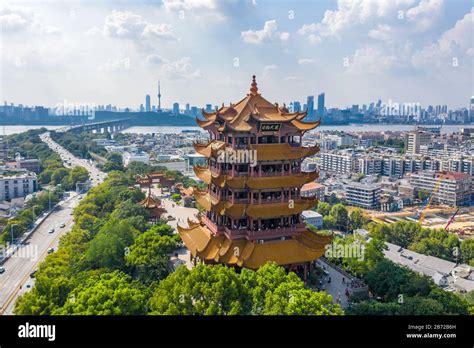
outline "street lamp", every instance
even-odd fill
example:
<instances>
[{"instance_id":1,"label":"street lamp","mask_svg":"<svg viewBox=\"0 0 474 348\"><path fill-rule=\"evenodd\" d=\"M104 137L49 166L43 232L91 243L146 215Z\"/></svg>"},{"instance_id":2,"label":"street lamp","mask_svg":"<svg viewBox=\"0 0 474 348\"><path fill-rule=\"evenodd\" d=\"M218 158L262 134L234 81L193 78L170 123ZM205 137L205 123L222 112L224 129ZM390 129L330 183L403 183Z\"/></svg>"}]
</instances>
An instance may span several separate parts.
<instances>
[{"instance_id":1,"label":"street lamp","mask_svg":"<svg viewBox=\"0 0 474 348\"><path fill-rule=\"evenodd\" d=\"M52 208L51 205L51 192L52 192L50 188L49 193L49 210L50 212ZM61 184L58 184L57 186L56 184L56 188L61 187Z\"/></svg>"},{"instance_id":2,"label":"street lamp","mask_svg":"<svg viewBox=\"0 0 474 348\"><path fill-rule=\"evenodd\" d=\"M13 246L14 242L13 231L13 227L18 226L18 224L14 224L10 225L11 227L10 231L11 233L11 243Z\"/></svg>"}]
</instances>

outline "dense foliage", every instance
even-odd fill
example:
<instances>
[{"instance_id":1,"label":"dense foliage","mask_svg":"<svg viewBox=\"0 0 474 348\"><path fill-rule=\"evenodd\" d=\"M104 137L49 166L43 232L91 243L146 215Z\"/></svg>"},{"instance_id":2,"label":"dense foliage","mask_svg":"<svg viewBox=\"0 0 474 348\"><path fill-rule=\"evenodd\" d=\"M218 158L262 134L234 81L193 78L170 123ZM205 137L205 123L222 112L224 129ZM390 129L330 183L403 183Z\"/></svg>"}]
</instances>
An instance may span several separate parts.
<instances>
[{"instance_id":1,"label":"dense foliage","mask_svg":"<svg viewBox=\"0 0 474 348\"><path fill-rule=\"evenodd\" d=\"M182 266L159 284L150 301L151 314L180 315L230 315L234 314L247 315L340 315L344 313L339 305L333 304L331 297L324 292L315 292L304 287L304 283L292 272L288 273L282 268L273 263L268 263L256 271L245 269L238 273L232 268L220 265L211 266L199 265L191 271Z\"/></svg>"},{"instance_id":2,"label":"dense foliage","mask_svg":"<svg viewBox=\"0 0 474 348\"><path fill-rule=\"evenodd\" d=\"M363 228L368 222L368 219L364 216L362 211L358 208L353 209L350 214L349 211L343 204L339 203L331 206L329 203L325 202L319 201L315 210L323 216L323 227L326 229L335 229L346 232L347 231L351 231L355 229Z\"/></svg>"},{"instance_id":3,"label":"dense foliage","mask_svg":"<svg viewBox=\"0 0 474 348\"><path fill-rule=\"evenodd\" d=\"M128 189L133 180L128 173L113 171L104 183L92 189L74 211L75 224L72 231L62 237L58 251L47 256L36 274L36 283L32 290L19 298L15 306L15 313L27 315L70 314L103 315L152 314L162 315L179 314L301 314L338 315L344 313L338 305L334 305L330 296L323 292L317 293L305 288L303 282L293 273L289 273L275 264L268 264L256 271L243 270L239 273L235 269L220 265L212 266L199 265L191 270L183 266L170 275L169 256L176 248L178 238L171 227L165 224L151 225L146 221L146 211L136 203L145 196L141 191Z\"/></svg>"},{"instance_id":4,"label":"dense foliage","mask_svg":"<svg viewBox=\"0 0 474 348\"><path fill-rule=\"evenodd\" d=\"M444 291L434 284L431 279L396 264L384 258L383 253L385 246L386 236L381 228L370 227L372 240L366 243L360 236L348 236L344 238L336 238L334 243L342 248L358 243L364 245L363 257L341 257L337 255L329 257L330 261L338 265L347 271L361 278L368 286L370 291L377 300L368 300L352 304L347 310L347 314L368 315L382 315L386 314L409 315L422 315L467 314L469 310L468 302L456 294Z\"/></svg>"},{"instance_id":5,"label":"dense foliage","mask_svg":"<svg viewBox=\"0 0 474 348\"><path fill-rule=\"evenodd\" d=\"M55 132L50 132L52 139L72 153L74 156L87 159L91 158L90 152L96 154L100 156L105 156L107 153L106 149L102 146L96 144L93 140L111 136L107 135L88 132L83 132L79 134L74 133L70 132Z\"/></svg>"},{"instance_id":6,"label":"dense foliage","mask_svg":"<svg viewBox=\"0 0 474 348\"><path fill-rule=\"evenodd\" d=\"M49 189L38 194L26 203L26 207L18 214L14 218L1 222L0 235L0 245L5 245L7 241L11 242L12 237L16 239L25 233L33 224L37 217L58 203L64 191L76 190L76 183L85 182L90 177L88 172L84 167L65 168L59 155L49 148L47 144L41 141L39 135L47 131L45 128L44 128L11 135L8 138L10 157L18 153L23 157L30 159L40 159L40 169L38 177L39 182L43 187L47 185L55 185L54 189Z\"/></svg>"},{"instance_id":7,"label":"dense foliage","mask_svg":"<svg viewBox=\"0 0 474 348\"><path fill-rule=\"evenodd\" d=\"M387 237L387 241L396 244L413 251L455 262L464 263L474 266L474 240L470 239L460 240L456 234L450 233L442 229L436 229L424 228L416 223L408 221L399 221L392 224L382 224L372 225L371 228L374 231L378 231Z\"/></svg>"}]
</instances>

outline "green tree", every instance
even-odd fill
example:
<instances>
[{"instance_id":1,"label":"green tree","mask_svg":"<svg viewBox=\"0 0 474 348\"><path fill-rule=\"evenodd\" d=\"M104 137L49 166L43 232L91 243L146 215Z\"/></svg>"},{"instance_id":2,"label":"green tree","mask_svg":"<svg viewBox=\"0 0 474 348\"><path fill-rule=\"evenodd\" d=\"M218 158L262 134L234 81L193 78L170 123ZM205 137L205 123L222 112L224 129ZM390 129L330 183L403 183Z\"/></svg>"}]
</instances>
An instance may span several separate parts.
<instances>
[{"instance_id":1,"label":"green tree","mask_svg":"<svg viewBox=\"0 0 474 348\"><path fill-rule=\"evenodd\" d=\"M325 216L329 215L330 211L331 208L329 204L325 202L319 201L317 206L316 211L323 216Z\"/></svg>"},{"instance_id":2,"label":"green tree","mask_svg":"<svg viewBox=\"0 0 474 348\"><path fill-rule=\"evenodd\" d=\"M334 218L335 223L335 227L343 231L347 231L349 219L348 218L348 213L347 208L343 205L339 203L333 206L330 211L330 215Z\"/></svg>"},{"instance_id":3,"label":"green tree","mask_svg":"<svg viewBox=\"0 0 474 348\"><path fill-rule=\"evenodd\" d=\"M419 200L424 201L429 198L430 194L430 192L424 189L420 189L418 190L417 191L417 196Z\"/></svg>"},{"instance_id":4,"label":"green tree","mask_svg":"<svg viewBox=\"0 0 474 348\"><path fill-rule=\"evenodd\" d=\"M100 230L93 240L90 243L84 255L86 263L90 268L99 268L103 267L111 269L123 269L125 265L125 256L129 251L128 247L132 244L135 236L138 235L138 231L130 225L127 221L109 220Z\"/></svg>"},{"instance_id":5,"label":"green tree","mask_svg":"<svg viewBox=\"0 0 474 348\"><path fill-rule=\"evenodd\" d=\"M161 236L157 230L149 230L138 236L130 247L130 252L125 256L126 264L132 268L132 275L143 282L148 283L162 279L168 274L169 262L169 258L168 254L172 252L176 247L176 243L174 239L168 236Z\"/></svg>"},{"instance_id":6,"label":"green tree","mask_svg":"<svg viewBox=\"0 0 474 348\"><path fill-rule=\"evenodd\" d=\"M160 315L228 315L245 314L249 312L247 292L234 269L219 265L212 266L198 265L190 271L185 267L180 267L173 273L165 279L160 282L149 302L149 306L151 310L151 314Z\"/></svg>"},{"instance_id":7,"label":"green tree","mask_svg":"<svg viewBox=\"0 0 474 348\"><path fill-rule=\"evenodd\" d=\"M180 194L176 193L176 194L171 195L171 199L175 202L177 202L181 201L182 198Z\"/></svg>"},{"instance_id":8,"label":"green tree","mask_svg":"<svg viewBox=\"0 0 474 348\"><path fill-rule=\"evenodd\" d=\"M353 210L350 214L349 219L349 226L351 230L359 229L364 227L368 222L368 220L363 214L362 210L357 208Z\"/></svg>"},{"instance_id":9,"label":"green tree","mask_svg":"<svg viewBox=\"0 0 474 348\"><path fill-rule=\"evenodd\" d=\"M119 271L115 271L110 273L105 273L98 277L89 278L83 285L80 285L69 294L68 300L63 307L55 311L54 314L65 315L143 315L146 311L146 293L140 284L133 282L129 276Z\"/></svg>"},{"instance_id":10,"label":"green tree","mask_svg":"<svg viewBox=\"0 0 474 348\"><path fill-rule=\"evenodd\" d=\"M468 264L472 266L474 266L474 239L466 239L461 242L460 247L460 251L461 261Z\"/></svg>"}]
</instances>

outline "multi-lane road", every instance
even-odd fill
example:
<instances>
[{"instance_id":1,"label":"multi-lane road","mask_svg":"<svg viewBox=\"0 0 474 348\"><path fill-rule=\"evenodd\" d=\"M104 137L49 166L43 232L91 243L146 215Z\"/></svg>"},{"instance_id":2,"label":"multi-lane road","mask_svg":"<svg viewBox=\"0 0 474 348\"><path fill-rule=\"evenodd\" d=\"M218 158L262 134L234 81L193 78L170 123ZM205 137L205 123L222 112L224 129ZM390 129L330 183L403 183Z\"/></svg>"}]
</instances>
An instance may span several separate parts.
<instances>
[{"instance_id":1,"label":"multi-lane road","mask_svg":"<svg viewBox=\"0 0 474 348\"><path fill-rule=\"evenodd\" d=\"M69 198L61 204L43 220L41 224L32 234L25 245L19 246L18 250L3 265L5 272L0 275L0 314L13 314L13 310L14 304L19 295L30 289L34 283L34 278L31 277L32 273L36 270L39 264L52 249L56 250L60 237L71 229L74 222L72 214L74 208L80 201L81 195L71 192ZM64 162L69 161L69 166L84 166L89 172L93 187L102 182L105 178L106 174L97 169L94 164L86 160L76 158L69 152L57 144L50 138L48 132L40 136L43 141L52 149L59 154Z\"/></svg>"},{"instance_id":2,"label":"multi-lane road","mask_svg":"<svg viewBox=\"0 0 474 348\"><path fill-rule=\"evenodd\" d=\"M75 166L81 166L85 168L89 171L90 177L92 181L92 187L102 182L105 178L106 174L95 167L94 163L90 162L89 160L81 159L77 158L68 151L59 145L50 138L49 133L43 133L40 137L42 141L46 143L50 148L60 155L66 166L74 167Z\"/></svg>"}]
</instances>

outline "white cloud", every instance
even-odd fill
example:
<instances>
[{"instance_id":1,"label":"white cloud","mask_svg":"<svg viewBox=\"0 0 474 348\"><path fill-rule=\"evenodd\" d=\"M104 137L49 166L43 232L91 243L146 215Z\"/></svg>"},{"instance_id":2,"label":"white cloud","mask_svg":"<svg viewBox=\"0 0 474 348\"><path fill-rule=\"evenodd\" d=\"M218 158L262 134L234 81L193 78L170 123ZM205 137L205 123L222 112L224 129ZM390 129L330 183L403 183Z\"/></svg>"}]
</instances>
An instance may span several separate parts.
<instances>
[{"instance_id":1,"label":"white cloud","mask_svg":"<svg viewBox=\"0 0 474 348\"><path fill-rule=\"evenodd\" d=\"M146 57L146 62L150 64L161 64L168 61L164 59L164 58L157 54L151 54Z\"/></svg>"},{"instance_id":2,"label":"white cloud","mask_svg":"<svg viewBox=\"0 0 474 348\"><path fill-rule=\"evenodd\" d=\"M392 35L392 28L388 25L381 25L379 24L376 29L373 29L369 31L368 36L374 39L378 40L382 40L386 41L390 39Z\"/></svg>"},{"instance_id":3,"label":"white cloud","mask_svg":"<svg viewBox=\"0 0 474 348\"><path fill-rule=\"evenodd\" d=\"M367 46L356 50L349 63L348 71L352 73L363 74L379 74L387 71L394 67L397 63L397 57L378 48L370 46Z\"/></svg>"},{"instance_id":4,"label":"white cloud","mask_svg":"<svg viewBox=\"0 0 474 348\"><path fill-rule=\"evenodd\" d=\"M188 14L201 16L206 15L222 20L226 18L230 18L243 11L249 5L247 0L162 0L163 6L167 11L172 12L183 11L185 16Z\"/></svg>"},{"instance_id":5,"label":"white cloud","mask_svg":"<svg viewBox=\"0 0 474 348\"><path fill-rule=\"evenodd\" d=\"M196 69L192 64L191 57L183 57L183 58L173 61L166 62L160 69L160 74L171 79L192 79L196 78L201 77L201 73L199 69Z\"/></svg>"},{"instance_id":6,"label":"white cloud","mask_svg":"<svg viewBox=\"0 0 474 348\"><path fill-rule=\"evenodd\" d=\"M34 16L33 12L30 8L23 6L18 6L12 5L7 2L2 2L0 5L0 24L3 31L9 32L24 30L28 28L32 21Z\"/></svg>"},{"instance_id":7,"label":"white cloud","mask_svg":"<svg viewBox=\"0 0 474 348\"><path fill-rule=\"evenodd\" d=\"M269 78L274 74L272 73L278 69L278 66L273 64L269 65L267 65L263 68L262 73L262 80L264 80Z\"/></svg>"},{"instance_id":8,"label":"white cloud","mask_svg":"<svg viewBox=\"0 0 474 348\"><path fill-rule=\"evenodd\" d=\"M472 39L472 30L474 23L474 6L470 12L466 14L463 18L457 21L454 27L444 32L436 43L427 46L413 56L412 61L413 64L418 67L440 66L444 65L451 64L453 58L461 59L466 56L468 60L473 56Z\"/></svg>"},{"instance_id":9,"label":"white cloud","mask_svg":"<svg viewBox=\"0 0 474 348\"><path fill-rule=\"evenodd\" d=\"M119 55L117 57L110 59L104 64L100 66L99 66L98 70L100 71L107 72L111 72L128 71L130 68L130 58L128 57L124 57Z\"/></svg>"},{"instance_id":10,"label":"white cloud","mask_svg":"<svg viewBox=\"0 0 474 348\"><path fill-rule=\"evenodd\" d=\"M384 28L388 27L388 22L403 27L408 21L412 27L419 31L425 30L432 26L439 16L443 9L444 4L442 0L349 0L338 0L337 6L337 10L326 10L321 22L308 24L304 24L299 30L299 34L307 36L311 43L318 43L325 37L341 38L343 34L350 32L357 27L373 27L378 24ZM377 29L372 29L369 33L369 37L383 38L389 33Z\"/></svg>"},{"instance_id":11,"label":"white cloud","mask_svg":"<svg viewBox=\"0 0 474 348\"><path fill-rule=\"evenodd\" d=\"M261 44L276 41L284 42L288 41L289 37L289 32L279 32L278 29L276 20L269 20L271 21L266 21L262 30L253 31L251 30L241 32L241 37L244 42L252 44Z\"/></svg>"},{"instance_id":12,"label":"white cloud","mask_svg":"<svg viewBox=\"0 0 474 348\"><path fill-rule=\"evenodd\" d=\"M61 31L56 27L42 23L38 15L29 7L13 5L6 1L0 2L0 25L3 32L19 32L24 30L28 30L38 35L55 35L60 34Z\"/></svg>"},{"instance_id":13,"label":"white cloud","mask_svg":"<svg viewBox=\"0 0 474 348\"><path fill-rule=\"evenodd\" d=\"M105 22L103 32L105 36L113 37L123 39L129 39L134 40L138 43L145 44L147 40L153 39L164 40L177 40L177 38L174 34L171 25L165 24L156 24L148 22L141 16L128 11L117 11L115 10L105 18Z\"/></svg>"},{"instance_id":14,"label":"white cloud","mask_svg":"<svg viewBox=\"0 0 474 348\"><path fill-rule=\"evenodd\" d=\"M215 10L219 4L214 0L163 0L163 6L166 10L170 11L191 10Z\"/></svg>"},{"instance_id":15,"label":"white cloud","mask_svg":"<svg viewBox=\"0 0 474 348\"><path fill-rule=\"evenodd\" d=\"M302 58L298 60L298 64L300 65L304 65L313 64L316 62L314 59L308 58Z\"/></svg>"},{"instance_id":16,"label":"white cloud","mask_svg":"<svg viewBox=\"0 0 474 348\"><path fill-rule=\"evenodd\" d=\"M96 26L94 26L90 28L84 33L89 36L94 36L98 35L102 33L102 30L98 27Z\"/></svg>"},{"instance_id":17,"label":"white cloud","mask_svg":"<svg viewBox=\"0 0 474 348\"><path fill-rule=\"evenodd\" d=\"M418 31L425 31L432 27L434 23L440 15L444 7L444 3L443 0L421 0L418 5L407 10L406 14L409 21L413 23Z\"/></svg>"}]
</instances>

